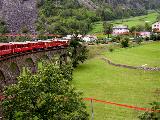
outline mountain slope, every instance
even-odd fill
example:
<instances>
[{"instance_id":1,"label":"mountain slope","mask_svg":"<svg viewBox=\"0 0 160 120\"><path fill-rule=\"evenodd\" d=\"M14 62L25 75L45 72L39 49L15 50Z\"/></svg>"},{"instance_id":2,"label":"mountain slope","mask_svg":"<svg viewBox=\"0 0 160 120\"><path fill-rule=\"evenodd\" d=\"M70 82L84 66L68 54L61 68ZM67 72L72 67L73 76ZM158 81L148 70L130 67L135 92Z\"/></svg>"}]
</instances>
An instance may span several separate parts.
<instances>
[{"instance_id":1,"label":"mountain slope","mask_svg":"<svg viewBox=\"0 0 160 120\"><path fill-rule=\"evenodd\" d=\"M89 0L78 0L78 1L80 4L85 6L92 10L96 10L98 7L93 1Z\"/></svg>"},{"instance_id":2,"label":"mountain slope","mask_svg":"<svg viewBox=\"0 0 160 120\"><path fill-rule=\"evenodd\" d=\"M24 28L28 29L29 31L33 33L35 32L35 28L34 24L37 18L37 11L36 4L36 0L0 0L0 16L7 24L9 31L13 33L18 33Z\"/></svg>"},{"instance_id":3,"label":"mountain slope","mask_svg":"<svg viewBox=\"0 0 160 120\"><path fill-rule=\"evenodd\" d=\"M85 25L86 30L89 30L90 28L89 24L94 21L100 20L105 21L107 21L117 19L121 19L122 17L127 18L131 16L135 16L147 14L147 10L149 9L153 9L160 8L160 0L108 0L0 0L0 19L3 19L6 23L10 32L15 33L19 33L23 31L23 29L27 29L28 31L32 33L36 33L37 32L35 22L39 20L40 19L42 19L41 24L37 27L45 26L44 23L46 24L49 23L47 27L49 29L53 29L53 28L58 31L63 31L65 30L60 28L62 27L60 26L69 26L68 23L72 23L75 22L75 24L70 26L72 27L77 23L88 23ZM43 32L49 32L44 27ZM81 11L86 14L82 15ZM88 10L85 10L86 7L89 8ZM47 13L41 13L45 11ZM38 5L37 6L37 1L38 1ZM44 18L43 17L48 17L46 18L48 19ZM49 4L45 3L49 2ZM53 5L48 5L51 4ZM41 9L44 8L43 10ZM39 15L37 14L40 13ZM44 19L45 21L42 20ZM73 20L72 22L70 21ZM89 26L88 28L86 27Z\"/></svg>"}]
</instances>

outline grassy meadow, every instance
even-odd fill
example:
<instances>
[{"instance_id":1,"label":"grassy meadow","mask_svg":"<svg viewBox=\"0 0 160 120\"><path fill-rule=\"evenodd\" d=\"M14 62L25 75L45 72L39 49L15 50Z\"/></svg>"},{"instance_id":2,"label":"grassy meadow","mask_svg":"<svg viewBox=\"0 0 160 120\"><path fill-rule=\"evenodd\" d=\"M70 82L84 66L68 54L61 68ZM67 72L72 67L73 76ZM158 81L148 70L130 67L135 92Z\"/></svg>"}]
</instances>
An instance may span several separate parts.
<instances>
[{"instance_id":1,"label":"grassy meadow","mask_svg":"<svg viewBox=\"0 0 160 120\"><path fill-rule=\"evenodd\" d=\"M91 97L96 99L110 101L122 104L126 104L136 106L149 108L150 107L149 103L160 100L160 93L158 92L160 89L160 72L147 71L139 70L133 70L125 68L121 68L112 66L100 59L102 56L108 57L116 62L121 62L121 57L123 62L128 64L135 65L140 65L143 63L147 63L152 66L160 65L159 58L158 60L160 48L158 46L160 43L153 43L149 44L126 49L126 50L122 49L118 49L112 52L107 51L108 46L104 45L96 45L90 47L90 58L85 63L80 65L74 72L73 77L74 78L73 82L77 89L83 92L83 97ZM123 108L112 105L107 105L100 103L93 103L94 109L94 120L138 120L137 116L143 113L142 111L138 111L131 109ZM88 113L91 113L91 109L90 102L86 101ZM136 63L134 63L134 58L135 60ZM129 62L132 58L133 60ZM127 57L127 59L124 58Z\"/></svg>"},{"instance_id":2,"label":"grassy meadow","mask_svg":"<svg viewBox=\"0 0 160 120\"><path fill-rule=\"evenodd\" d=\"M147 22L150 24L150 25L155 22L158 14L157 12L151 12L146 15L134 17L129 18L125 19L124 18L122 22L122 19L111 21L110 21L113 25L124 24L122 25L127 25L129 28L133 26L140 25L144 25L146 21ZM93 28L90 32L90 34L103 33L103 22L97 22L93 24Z\"/></svg>"},{"instance_id":3,"label":"grassy meadow","mask_svg":"<svg viewBox=\"0 0 160 120\"><path fill-rule=\"evenodd\" d=\"M143 45L131 48L115 49L115 51L113 52L106 52L104 53L106 57L107 58L111 60L116 63L126 64L128 65L141 66L145 64L148 64L145 66L154 67L160 67L160 42L157 42L153 43L145 44Z\"/></svg>"}]
</instances>

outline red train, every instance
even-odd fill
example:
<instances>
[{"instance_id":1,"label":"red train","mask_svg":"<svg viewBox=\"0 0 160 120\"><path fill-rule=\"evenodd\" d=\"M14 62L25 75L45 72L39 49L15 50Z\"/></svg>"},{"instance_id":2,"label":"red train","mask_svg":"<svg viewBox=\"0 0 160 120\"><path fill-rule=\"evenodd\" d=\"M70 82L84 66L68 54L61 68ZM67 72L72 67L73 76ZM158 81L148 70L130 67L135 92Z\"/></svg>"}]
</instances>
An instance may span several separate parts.
<instances>
[{"instance_id":1,"label":"red train","mask_svg":"<svg viewBox=\"0 0 160 120\"><path fill-rule=\"evenodd\" d=\"M45 49L60 48L67 47L68 45L68 40L51 40L43 41L39 40L41 41L34 41L18 42L2 43L0 43L0 57L4 57L4 56L16 53L20 53L30 51L35 51Z\"/></svg>"}]
</instances>

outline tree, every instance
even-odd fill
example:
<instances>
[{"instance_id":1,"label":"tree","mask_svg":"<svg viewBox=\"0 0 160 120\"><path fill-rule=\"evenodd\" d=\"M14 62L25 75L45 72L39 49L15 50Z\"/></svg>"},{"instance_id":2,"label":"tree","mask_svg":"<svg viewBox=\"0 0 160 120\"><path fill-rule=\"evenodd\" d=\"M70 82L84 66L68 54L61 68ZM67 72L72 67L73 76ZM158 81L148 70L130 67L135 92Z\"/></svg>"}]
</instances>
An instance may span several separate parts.
<instances>
[{"instance_id":1,"label":"tree","mask_svg":"<svg viewBox=\"0 0 160 120\"><path fill-rule=\"evenodd\" d=\"M133 35L134 34L135 39L136 37L136 26L132 26L130 29L130 31Z\"/></svg>"},{"instance_id":2,"label":"tree","mask_svg":"<svg viewBox=\"0 0 160 120\"><path fill-rule=\"evenodd\" d=\"M10 86L6 87L5 92L4 91L5 98L2 102L4 114L5 119L16 120L23 120L21 119L30 120L83 120L88 120L88 114L87 114L85 105L83 102L81 96L80 98L81 93L76 92L75 90L76 89L71 86L71 84L70 80L72 80L72 68L69 66L65 66L65 65L61 68L52 64L51 64L43 66L37 73L38 74L32 75L28 72L27 71L25 75L21 75L18 79L18 83Z\"/></svg>"},{"instance_id":3,"label":"tree","mask_svg":"<svg viewBox=\"0 0 160 120\"><path fill-rule=\"evenodd\" d=\"M146 22L145 25L145 30L147 31L151 31L152 29L153 28L149 25L150 24Z\"/></svg>"},{"instance_id":4,"label":"tree","mask_svg":"<svg viewBox=\"0 0 160 120\"><path fill-rule=\"evenodd\" d=\"M86 60L88 56L88 52L87 47L83 45L79 42L80 40L76 37L72 39L70 43L69 52L69 56L71 60L72 64L74 68L78 66L77 65L80 63L78 62L82 62L82 63Z\"/></svg>"},{"instance_id":5,"label":"tree","mask_svg":"<svg viewBox=\"0 0 160 120\"><path fill-rule=\"evenodd\" d=\"M144 31L145 27L146 26L141 25L137 25L136 30L136 31L141 32L139 31Z\"/></svg>"},{"instance_id":6,"label":"tree","mask_svg":"<svg viewBox=\"0 0 160 120\"><path fill-rule=\"evenodd\" d=\"M159 13L156 19L158 20L156 21L160 21L160 15Z\"/></svg>"},{"instance_id":7,"label":"tree","mask_svg":"<svg viewBox=\"0 0 160 120\"><path fill-rule=\"evenodd\" d=\"M8 31L6 24L3 20L0 19L0 33L3 34L7 33Z\"/></svg>"},{"instance_id":8,"label":"tree","mask_svg":"<svg viewBox=\"0 0 160 120\"><path fill-rule=\"evenodd\" d=\"M112 32L113 24L106 22L103 23L104 33L108 35L108 39L109 37L109 36Z\"/></svg>"}]
</instances>

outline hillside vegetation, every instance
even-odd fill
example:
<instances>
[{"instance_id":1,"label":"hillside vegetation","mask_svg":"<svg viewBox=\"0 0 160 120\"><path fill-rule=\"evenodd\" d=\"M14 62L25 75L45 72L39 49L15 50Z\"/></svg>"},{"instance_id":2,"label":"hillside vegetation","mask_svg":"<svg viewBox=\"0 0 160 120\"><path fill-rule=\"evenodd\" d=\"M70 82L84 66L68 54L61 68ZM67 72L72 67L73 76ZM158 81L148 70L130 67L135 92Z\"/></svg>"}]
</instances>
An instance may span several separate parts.
<instances>
[{"instance_id":1,"label":"hillside vegetation","mask_svg":"<svg viewBox=\"0 0 160 120\"><path fill-rule=\"evenodd\" d=\"M153 1L145 0L15 0L17 1L9 0L1 0L0 3L0 19L3 19L6 23L8 27L9 32L16 33L22 33L24 29L29 33L45 33L66 34L70 34L77 33L84 34L88 33L91 29L91 24L98 21L107 21L124 18L128 18L132 16L138 16L147 14L147 10L154 9L159 9L159 1L157 0L151 0ZM36 26L35 24L36 21Z\"/></svg>"},{"instance_id":2,"label":"hillside vegetation","mask_svg":"<svg viewBox=\"0 0 160 120\"><path fill-rule=\"evenodd\" d=\"M149 24L150 25L155 22L157 21L157 16L160 14L156 12L150 12L152 13L147 13L149 14L145 15L134 17L129 18L125 19L114 20L110 21L113 25L116 25L121 24L126 25L130 28L134 26L143 25L145 25L145 22L148 22ZM93 34L96 33L103 33L104 29L103 31L103 22L97 22L92 25L93 27L93 28L89 33Z\"/></svg>"},{"instance_id":3,"label":"hillside vegetation","mask_svg":"<svg viewBox=\"0 0 160 120\"><path fill-rule=\"evenodd\" d=\"M60 0L57 2L53 0L47 0L39 2L38 7L39 14L37 22L37 30L41 33L46 32L50 33L63 34L71 34L76 33L85 34L89 32L92 28L91 24L95 22L102 21L107 21L124 18L128 18L132 16L138 16L147 14L147 10L152 9L157 9L158 7L156 3L156 1L149 2L136 0L124 1L115 0L111 1L92 0Z\"/></svg>"}]
</instances>

